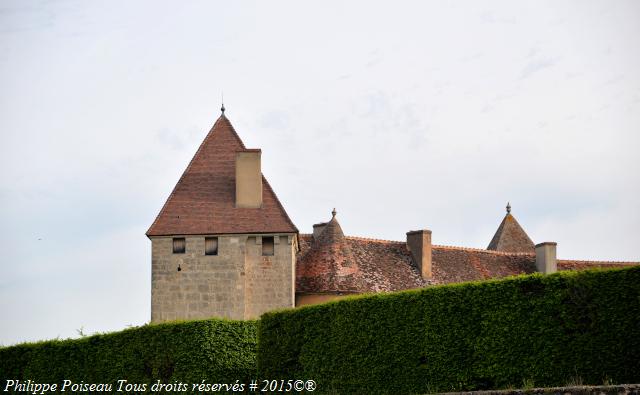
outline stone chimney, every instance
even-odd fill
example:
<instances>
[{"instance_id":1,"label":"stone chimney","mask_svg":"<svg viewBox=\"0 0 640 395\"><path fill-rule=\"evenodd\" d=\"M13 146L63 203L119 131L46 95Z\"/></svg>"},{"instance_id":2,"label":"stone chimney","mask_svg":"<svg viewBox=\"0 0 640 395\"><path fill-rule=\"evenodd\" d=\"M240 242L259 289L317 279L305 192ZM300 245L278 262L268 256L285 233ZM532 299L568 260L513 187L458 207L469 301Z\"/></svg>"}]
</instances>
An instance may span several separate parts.
<instances>
[{"instance_id":1,"label":"stone chimney","mask_svg":"<svg viewBox=\"0 0 640 395\"><path fill-rule=\"evenodd\" d=\"M417 265L421 273L423 279L430 279L432 276L432 249L431 236L432 232L429 230L419 230L417 231L411 231L407 233L407 246L411 254L414 261Z\"/></svg>"},{"instance_id":2,"label":"stone chimney","mask_svg":"<svg viewBox=\"0 0 640 395\"><path fill-rule=\"evenodd\" d=\"M236 207L241 208L260 208L262 205L262 185L261 162L261 149L248 149L237 152L236 157Z\"/></svg>"},{"instance_id":3,"label":"stone chimney","mask_svg":"<svg viewBox=\"0 0 640 395\"><path fill-rule=\"evenodd\" d=\"M536 259L536 267L538 271L544 274L548 274L555 273L557 269L556 251L557 243L553 242L543 242L535 245Z\"/></svg>"},{"instance_id":4,"label":"stone chimney","mask_svg":"<svg viewBox=\"0 0 640 395\"><path fill-rule=\"evenodd\" d=\"M316 239L317 239L327 225L327 223L319 223L313 225L313 238Z\"/></svg>"}]
</instances>

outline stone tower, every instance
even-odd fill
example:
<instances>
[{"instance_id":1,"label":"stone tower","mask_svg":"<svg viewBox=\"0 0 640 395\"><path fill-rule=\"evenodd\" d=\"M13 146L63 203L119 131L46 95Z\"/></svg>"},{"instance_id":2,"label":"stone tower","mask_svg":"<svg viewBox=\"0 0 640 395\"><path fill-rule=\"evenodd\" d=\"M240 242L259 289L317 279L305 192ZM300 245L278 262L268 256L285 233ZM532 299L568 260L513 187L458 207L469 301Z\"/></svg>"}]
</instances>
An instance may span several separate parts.
<instances>
[{"instance_id":1,"label":"stone tower","mask_svg":"<svg viewBox=\"0 0 640 395\"><path fill-rule=\"evenodd\" d=\"M274 309L294 306L295 257L298 249L298 231L261 172L261 150L247 149L225 115L223 107L222 113L202 143L146 234L152 242L151 322L159 322L178 319L221 317L236 319L258 318L264 312Z\"/></svg>"}]
</instances>

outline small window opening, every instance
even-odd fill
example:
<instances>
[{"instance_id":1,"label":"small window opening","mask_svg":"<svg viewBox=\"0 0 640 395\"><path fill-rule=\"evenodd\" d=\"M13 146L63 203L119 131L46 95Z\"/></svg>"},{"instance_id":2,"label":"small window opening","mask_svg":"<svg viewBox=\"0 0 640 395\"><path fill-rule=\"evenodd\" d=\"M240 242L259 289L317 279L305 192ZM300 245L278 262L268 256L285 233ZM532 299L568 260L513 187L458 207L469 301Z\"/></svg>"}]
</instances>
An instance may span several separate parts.
<instances>
[{"instance_id":1,"label":"small window opening","mask_svg":"<svg viewBox=\"0 0 640 395\"><path fill-rule=\"evenodd\" d=\"M268 237L262 237L262 255L265 256L273 256L274 254L274 237L270 236Z\"/></svg>"},{"instance_id":2,"label":"small window opening","mask_svg":"<svg viewBox=\"0 0 640 395\"><path fill-rule=\"evenodd\" d=\"M206 237L205 240L205 255L218 255L218 238L216 237Z\"/></svg>"},{"instance_id":3,"label":"small window opening","mask_svg":"<svg viewBox=\"0 0 640 395\"><path fill-rule=\"evenodd\" d=\"M186 245L186 243L185 238L173 238L173 253L176 254L180 254L185 253Z\"/></svg>"}]
</instances>

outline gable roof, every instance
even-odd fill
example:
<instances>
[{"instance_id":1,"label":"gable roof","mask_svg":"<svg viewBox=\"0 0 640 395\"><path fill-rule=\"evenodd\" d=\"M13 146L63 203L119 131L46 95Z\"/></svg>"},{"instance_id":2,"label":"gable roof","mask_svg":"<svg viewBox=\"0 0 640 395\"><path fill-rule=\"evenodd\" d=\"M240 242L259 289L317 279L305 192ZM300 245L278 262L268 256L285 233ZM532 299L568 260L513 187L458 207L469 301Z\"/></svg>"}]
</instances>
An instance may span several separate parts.
<instances>
[{"instance_id":1,"label":"gable roof","mask_svg":"<svg viewBox=\"0 0 640 395\"><path fill-rule=\"evenodd\" d=\"M487 248L487 250L491 250L507 252L518 252L533 253L535 250L535 245L514 217L510 212L511 208L509 204L507 207L507 213L498 228Z\"/></svg>"},{"instance_id":2,"label":"gable roof","mask_svg":"<svg viewBox=\"0 0 640 395\"><path fill-rule=\"evenodd\" d=\"M215 123L205 138L146 234L150 236L250 233L294 233L298 232L264 176L262 176L263 203L261 208L235 208L235 162L237 152L247 150L230 122L223 113Z\"/></svg>"}]
</instances>

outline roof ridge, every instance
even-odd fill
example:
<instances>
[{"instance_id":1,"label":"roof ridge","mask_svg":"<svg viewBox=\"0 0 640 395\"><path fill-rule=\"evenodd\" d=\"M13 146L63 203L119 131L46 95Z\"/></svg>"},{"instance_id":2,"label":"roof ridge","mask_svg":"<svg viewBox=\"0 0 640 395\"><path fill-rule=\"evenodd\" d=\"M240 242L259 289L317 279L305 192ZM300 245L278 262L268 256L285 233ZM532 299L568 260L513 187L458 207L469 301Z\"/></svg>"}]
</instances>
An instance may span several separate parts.
<instances>
[{"instance_id":1,"label":"roof ridge","mask_svg":"<svg viewBox=\"0 0 640 395\"><path fill-rule=\"evenodd\" d=\"M223 113L215 122L199 146L197 151L192 157L188 165L181 175L179 179L172 189L172 191L165 201L161 209L156 216L153 222L145 234L148 236L151 229L153 229L157 222L164 212L169 202L173 197L177 190L179 185L191 168L193 164L195 159L200 153L203 148L212 135L214 130L222 118L226 119ZM230 121L227 120L232 129L233 134L238 140L243 148L245 147L242 141L239 137Z\"/></svg>"},{"instance_id":2,"label":"roof ridge","mask_svg":"<svg viewBox=\"0 0 640 395\"><path fill-rule=\"evenodd\" d=\"M536 253L520 252L513 252L490 250L480 248L470 247L456 246L433 244L431 248L450 250L454 250L485 253L489 254L507 256L532 256ZM569 259L557 259L558 263L582 263L605 264L621 264L640 265L640 261L616 261ZM357 236L345 236L345 239L377 242L384 243L405 244L405 241L397 241L393 240L372 238ZM313 237L313 233L300 233L300 236Z\"/></svg>"},{"instance_id":3,"label":"roof ridge","mask_svg":"<svg viewBox=\"0 0 640 395\"><path fill-rule=\"evenodd\" d=\"M560 263L576 263L599 264L621 264L640 265L640 261L607 261L603 260L603 261L590 260L568 259L558 259L557 262Z\"/></svg>"},{"instance_id":4,"label":"roof ridge","mask_svg":"<svg viewBox=\"0 0 640 395\"><path fill-rule=\"evenodd\" d=\"M456 246L438 245L433 244L432 247L435 248L451 250L459 250L466 251L481 252L490 254L501 255L526 256L531 256L536 254L532 252L531 253L527 252L516 252L500 251L483 249L479 248L467 247Z\"/></svg>"},{"instance_id":5,"label":"roof ridge","mask_svg":"<svg viewBox=\"0 0 640 395\"><path fill-rule=\"evenodd\" d=\"M470 247L454 246L432 244L433 248L452 250L473 251L499 255L504 255L527 256L535 255L535 253L521 252L513 252L490 250L479 248ZM352 240L370 241L374 242L400 244L406 244L405 241L390 240L386 239L381 239L357 236L345 236L345 238ZM304 236L313 237L313 234L309 233L300 233L300 236Z\"/></svg>"},{"instance_id":6,"label":"roof ridge","mask_svg":"<svg viewBox=\"0 0 640 395\"><path fill-rule=\"evenodd\" d=\"M230 120L223 113L218 119L214 125L215 126L220 119L224 118L228 123L231 129L233 136L237 139L241 146L244 150L248 150L247 149L242 140L239 136ZM212 129L213 131L213 126Z\"/></svg>"},{"instance_id":7,"label":"roof ridge","mask_svg":"<svg viewBox=\"0 0 640 395\"><path fill-rule=\"evenodd\" d=\"M398 241L383 239L372 238L356 236L344 236L348 239L357 240L369 241L387 243L391 243L404 244L407 242L403 241Z\"/></svg>"}]
</instances>

